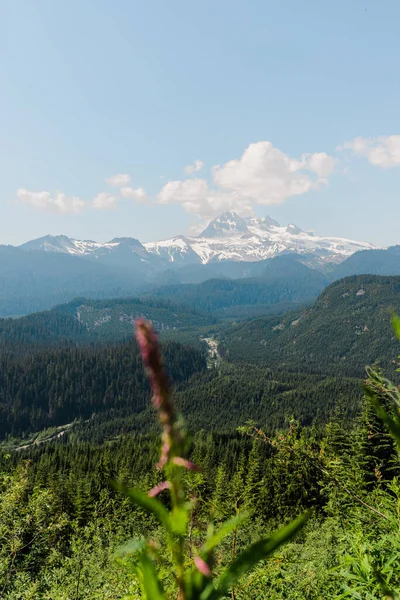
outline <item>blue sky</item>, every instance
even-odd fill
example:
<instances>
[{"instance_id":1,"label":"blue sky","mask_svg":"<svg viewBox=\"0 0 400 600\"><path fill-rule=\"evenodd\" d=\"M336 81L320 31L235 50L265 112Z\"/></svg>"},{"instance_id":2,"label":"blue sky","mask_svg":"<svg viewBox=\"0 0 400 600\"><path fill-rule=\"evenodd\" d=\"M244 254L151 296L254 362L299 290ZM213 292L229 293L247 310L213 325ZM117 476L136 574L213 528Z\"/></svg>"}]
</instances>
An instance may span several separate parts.
<instances>
[{"instance_id":1,"label":"blue sky","mask_svg":"<svg viewBox=\"0 0 400 600\"><path fill-rule=\"evenodd\" d=\"M0 243L18 243L49 233L102 241L119 236L131 236L147 241L193 231L218 212L229 208L243 213L269 214L284 224L291 222L320 234L349 237L385 245L400 243L400 78L400 38L398 34L400 7L398 0L272 1L166 0L78 0L3 0L0 9Z\"/></svg>"}]
</instances>

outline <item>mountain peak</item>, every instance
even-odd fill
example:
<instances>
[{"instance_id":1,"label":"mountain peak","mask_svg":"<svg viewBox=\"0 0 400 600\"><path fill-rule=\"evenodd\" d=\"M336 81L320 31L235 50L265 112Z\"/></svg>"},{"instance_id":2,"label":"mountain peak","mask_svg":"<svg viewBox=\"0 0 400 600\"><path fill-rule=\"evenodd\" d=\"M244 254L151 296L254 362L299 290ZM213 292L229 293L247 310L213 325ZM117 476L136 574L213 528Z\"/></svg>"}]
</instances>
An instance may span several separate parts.
<instances>
[{"instance_id":1,"label":"mountain peak","mask_svg":"<svg viewBox=\"0 0 400 600\"><path fill-rule=\"evenodd\" d=\"M138 247L143 248L143 246L141 242L135 238L129 237L116 237L111 240L110 244L117 244L122 246L133 247Z\"/></svg>"},{"instance_id":2,"label":"mountain peak","mask_svg":"<svg viewBox=\"0 0 400 600\"><path fill-rule=\"evenodd\" d=\"M264 217L249 217L245 219L246 224L266 231L270 231L271 227L281 227L277 220L272 219L268 214Z\"/></svg>"},{"instance_id":3,"label":"mountain peak","mask_svg":"<svg viewBox=\"0 0 400 600\"><path fill-rule=\"evenodd\" d=\"M201 233L200 237L205 238L223 237L227 236L242 235L248 232L246 221L234 212L228 211L218 216L211 221L205 230Z\"/></svg>"},{"instance_id":4,"label":"mountain peak","mask_svg":"<svg viewBox=\"0 0 400 600\"><path fill-rule=\"evenodd\" d=\"M267 215L260 220L266 225L268 225L276 227L280 227L280 226L279 222Z\"/></svg>"},{"instance_id":5,"label":"mountain peak","mask_svg":"<svg viewBox=\"0 0 400 600\"><path fill-rule=\"evenodd\" d=\"M58 235L54 236L49 234L44 236L30 241L20 245L20 248L27 250L40 250L56 252L65 252L69 247L73 246L73 240L65 235Z\"/></svg>"},{"instance_id":6,"label":"mountain peak","mask_svg":"<svg viewBox=\"0 0 400 600\"><path fill-rule=\"evenodd\" d=\"M286 228L287 233L296 234L294 235L303 233L303 231L298 227L294 224L290 223Z\"/></svg>"},{"instance_id":7,"label":"mountain peak","mask_svg":"<svg viewBox=\"0 0 400 600\"><path fill-rule=\"evenodd\" d=\"M49 235L20 245L22 251L41 251L74 255L112 265L130 265L141 272L154 271L161 272L164 268L186 266L196 264L218 263L223 261L238 262L250 262L264 260L287 252L314 257L310 261L323 265L330 262L339 263L356 251L374 248L370 244L343 239L314 236L292 224L282 226L269 216L261 217L254 216L243 218L234 211L227 211L213 219L199 237L194 237L179 235L171 239L142 243L135 238L121 237L105 242L98 242L87 240L79 240L62 235L53 236Z\"/></svg>"}]
</instances>

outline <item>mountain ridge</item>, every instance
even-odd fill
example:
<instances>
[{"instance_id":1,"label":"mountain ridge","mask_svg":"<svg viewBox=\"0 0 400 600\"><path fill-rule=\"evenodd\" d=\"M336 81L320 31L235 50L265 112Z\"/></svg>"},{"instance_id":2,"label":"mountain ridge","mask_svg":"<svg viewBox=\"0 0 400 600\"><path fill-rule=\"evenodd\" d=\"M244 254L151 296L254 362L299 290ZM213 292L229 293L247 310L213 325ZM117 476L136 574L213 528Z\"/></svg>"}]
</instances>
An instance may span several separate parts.
<instances>
[{"instance_id":1,"label":"mountain ridge","mask_svg":"<svg viewBox=\"0 0 400 600\"><path fill-rule=\"evenodd\" d=\"M342 238L318 236L311 232L304 231L292 223L287 226L282 226L268 216L262 218L254 217L240 217L236 212L226 212L213 219L199 236L177 235L170 239L143 243L134 238L115 238L105 243L88 240L79 240L62 235L54 236L49 235L21 244L19 248L27 251L38 250L63 253L116 263L116 254L126 267L130 259L137 264L154 271L194 264L207 264L213 262L235 261L240 262L253 262L274 257L286 252L314 255L316 264L339 263L357 251L376 249L373 245L367 242L359 242Z\"/></svg>"},{"instance_id":2,"label":"mountain ridge","mask_svg":"<svg viewBox=\"0 0 400 600\"><path fill-rule=\"evenodd\" d=\"M262 317L233 327L221 338L226 355L233 361L258 363L290 370L332 373L363 377L365 366L380 361L385 370L394 371L398 365L394 358L399 354L397 338L391 326L391 314L400 314L400 276L354 275L335 281L325 288L314 302L306 308L289 312L278 317Z\"/></svg>"}]
</instances>

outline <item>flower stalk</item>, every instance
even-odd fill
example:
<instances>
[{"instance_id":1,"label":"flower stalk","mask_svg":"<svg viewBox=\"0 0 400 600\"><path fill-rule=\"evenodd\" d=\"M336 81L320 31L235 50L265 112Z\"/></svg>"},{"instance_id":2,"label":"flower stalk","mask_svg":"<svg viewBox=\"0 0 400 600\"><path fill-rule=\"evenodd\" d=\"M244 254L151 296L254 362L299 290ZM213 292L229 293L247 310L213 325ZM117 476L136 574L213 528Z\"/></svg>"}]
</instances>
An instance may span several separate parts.
<instances>
[{"instance_id":1,"label":"flower stalk","mask_svg":"<svg viewBox=\"0 0 400 600\"><path fill-rule=\"evenodd\" d=\"M236 534L236 529L249 515L237 515L223 524L216 533L210 523L203 543L192 558L191 539L192 515L196 500L186 495L184 473L198 469L186 456L187 445L186 436L181 428L172 399L172 389L164 367L158 339L150 322L140 318L136 323L136 337L146 371L149 377L152 391L152 402L157 412L162 429L162 439L160 456L157 466L165 475L165 479L146 493L139 490L122 488L124 492L133 502L156 518L164 533L174 590L174 598L178 600L216 600L227 597L229 590L233 590L236 582L243 573L250 570L260 561L267 557L282 544L293 537L306 521L309 516L303 515L271 536L260 540L246 549L239 557L233 556L231 564L228 564L216 580L214 568L214 552L225 537ZM160 556L161 549L157 544L147 541L138 548L135 572L145 600L162 600L173 597L165 593L164 584L156 567L157 563L165 563L166 555ZM165 491L169 491L171 507L169 511L156 497Z\"/></svg>"}]
</instances>

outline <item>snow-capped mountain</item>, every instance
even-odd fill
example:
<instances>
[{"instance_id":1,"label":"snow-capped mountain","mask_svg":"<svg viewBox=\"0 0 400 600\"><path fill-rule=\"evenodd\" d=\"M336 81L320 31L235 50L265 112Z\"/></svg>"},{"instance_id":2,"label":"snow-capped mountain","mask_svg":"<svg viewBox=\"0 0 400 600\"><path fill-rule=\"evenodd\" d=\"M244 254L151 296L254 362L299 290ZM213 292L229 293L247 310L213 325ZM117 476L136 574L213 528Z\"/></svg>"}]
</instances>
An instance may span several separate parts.
<instances>
[{"instance_id":1,"label":"snow-capped mountain","mask_svg":"<svg viewBox=\"0 0 400 600\"><path fill-rule=\"evenodd\" d=\"M193 264L206 264L211 262L234 261L252 262L271 258L286 252L292 252L314 257L314 263L339 263L358 250L374 249L372 244L339 238L321 237L302 230L293 224L282 226L268 216L261 218L253 217L243 218L233 212L227 212L212 220L200 236L192 237L180 235L164 241L143 243L133 238L117 238L105 243L72 239L65 236L46 236L23 244L21 248L25 250L38 250L76 255L115 265L139 267L143 270L148 269L152 272Z\"/></svg>"},{"instance_id":2,"label":"snow-capped mountain","mask_svg":"<svg viewBox=\"0 0 400 600\"><path fill-rule=\"evenodd\" d=\"M119 247L128 245L133 251L140 249L146 252L142 244L137 240L133 238L116 238L108 242L100 243L89 240L81 241L62 235L54 236L49 235L24 243L19 247L29 250L42 250L52 252L58 252L76 255L86 255L97 254L99 251L104 252L111 252Z\"/></svg>"},{"instance_id":3,"label":"snow-capped mountain","mask_svg":"<svg viewBox=\"0 0 400 600\"><path fill-rule=\"evenodd\" d=\"M62 235L58 236L52 236L48 235L28 242L20 246L23 250L34 251L42 251L56 253L60 253L77 256L110 266L117 268L122 268L127 269L141 275L151 275L163 268L167 268L167 265L161 265L160 258L148 252L141 242L133 238L115 238L108 242L100 243L89 240L82 241L67 237Z\"/></svg>"},{"instance_id":4,"label":"snow-capped mountain","mask_svg":"<svg viewBox=\"0 0 400 600\"><path fill-rule=\"evenodd\" d=\"M314 254L317 262L340 262L358 250L373 249L373 245L369 243L358 242L342 238L322 237L303 231L295 225L282 226L276 221L267 216L263 218L252 217L242 218L234 212L227 212L214 219L198 237L184 237L180 236L161 242L144 243L144 247L149 252L165 258L169 256L170 263L182 263L185 259L193 261L195 255L203 265L212 261L255 261L271 258L285 252L292 252L300 254Z\"/></svg>"},{"instance_id":5,"label":"snow-capped mountain","mask_svg":"<svg viewBox=\"0 0 400 600\"><path fill-rule=\"evenodd\" d=\"M212 220L207 227L202 233L200 237L207 238L230 237L248 233L246 221L235 213L231 212L226 212Z\"/></svg>"}]
</instances>

